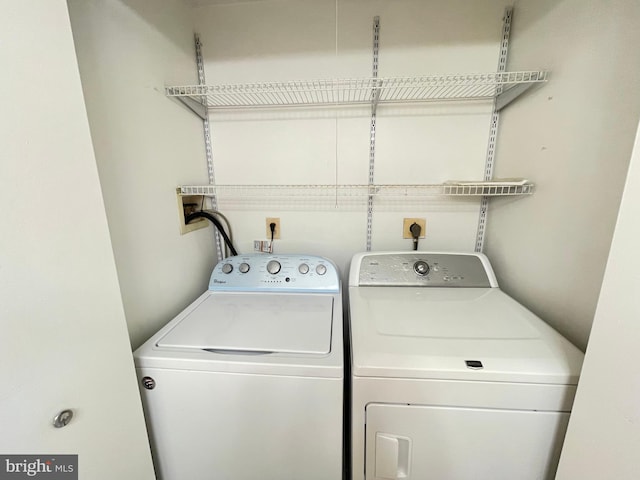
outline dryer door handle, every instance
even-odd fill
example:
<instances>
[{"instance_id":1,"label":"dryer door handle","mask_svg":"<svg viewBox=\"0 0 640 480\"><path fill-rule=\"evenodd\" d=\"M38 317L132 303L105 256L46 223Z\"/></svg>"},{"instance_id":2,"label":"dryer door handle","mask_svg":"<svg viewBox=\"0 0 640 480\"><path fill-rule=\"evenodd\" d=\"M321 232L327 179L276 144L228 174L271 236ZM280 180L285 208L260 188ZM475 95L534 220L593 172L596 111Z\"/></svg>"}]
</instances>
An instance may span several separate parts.
<instances>
[{"instance_id":1,"label":"dryer door handle","mask_svg":"<svg viewBox=\"0 0 640 480\"><path fill-rule=\"evenodd\" d=\"M375 479L382 479L398 480L409 478L410 473L411 447L412 442L410 438L379 432L376 435L375 464Z\"/></svg>"}]
</instances>

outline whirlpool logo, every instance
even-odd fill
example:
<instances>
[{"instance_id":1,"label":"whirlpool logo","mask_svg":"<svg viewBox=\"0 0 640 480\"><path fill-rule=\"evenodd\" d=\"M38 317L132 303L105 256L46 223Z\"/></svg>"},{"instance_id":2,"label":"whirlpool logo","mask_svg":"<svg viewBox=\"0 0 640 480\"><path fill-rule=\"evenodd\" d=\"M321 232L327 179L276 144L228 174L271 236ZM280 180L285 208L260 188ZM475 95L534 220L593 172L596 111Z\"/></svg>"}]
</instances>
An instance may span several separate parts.
<instances>
[{"instance_id":1,"label":"whirlpool logo","mask_svg":"<svg viewBox=\"0 0 640 480\"><path fill-rule=\"evenodd\" d=\"M38 479L57 480L78 480L78 455L0 455L0 480Z\"/></svg>"}]
</instances>

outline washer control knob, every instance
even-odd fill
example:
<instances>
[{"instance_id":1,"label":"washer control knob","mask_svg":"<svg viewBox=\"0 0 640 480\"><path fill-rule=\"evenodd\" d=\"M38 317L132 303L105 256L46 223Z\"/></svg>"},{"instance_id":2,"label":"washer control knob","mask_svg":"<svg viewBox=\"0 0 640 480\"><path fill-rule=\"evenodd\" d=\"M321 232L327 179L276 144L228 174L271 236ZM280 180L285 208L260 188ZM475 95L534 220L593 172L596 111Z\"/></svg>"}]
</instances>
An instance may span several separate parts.
<instances>
[{"instance_id":1,"label":"washer control knob","mask_svg":"<svg viewBox=\"0 0 640 480\"><path fill-rule=\"evenodd\" d=\"M278 261L274 260L268 262L267 267L267 271L271 274L277 274L281 269L281 265Z\"/></svg>"},{"instance_id":2,"label":"washer control knob","mask_svg":"<svg viewBox=\"0 0 640 480\"><path fill-rule=\"evenodd\" d=\"M232 272L233 270L233 265L229 263L227 263L222 266L222 272L226 274L228 274Z\"/></svg>"},{"instance_id":3,"label":"washer control knob","mask_svg":"<svg viewBox=\"0 0 640 480\"><path fill-rule=\"evenodd\" d=\"M301 274L306 274L309 272L309 268L308 264L304 263L303 263L301 264L300 264L298 269Z\"/></svg>"},{"instance_id":4,"label":"washer control knob","mask_svg":"<svg viewBox=\"0 0 640 480\"><path fill-rule=\"evenodd\" d=\"M423 276L427 275L429 272L430 268L427 262L421 260L416 262L415 261L413 268L416 274Z\"/></svg>"},{"instance_id":5,"label":"washer control knob","mask_svg":"<svg viewBox=\"0 0 640 480\"><path fill-rule=\"evenodd\" d=\"M240 273L246 273L250 270L250 266L248 263L244 263L244 262L240 264L239 269Z\"/></svg>"},{"instance_id":6,"label":"washer control knob","mask_svg":"<svg viewBox=\"0 0 640 480\"><path fill-rule=\"evenodd\" d=\"M319 275L323 275L327 272L327 268L325 265L321 264L319 264L316 268L316 273Z\"/></svg>"}]
</instances>

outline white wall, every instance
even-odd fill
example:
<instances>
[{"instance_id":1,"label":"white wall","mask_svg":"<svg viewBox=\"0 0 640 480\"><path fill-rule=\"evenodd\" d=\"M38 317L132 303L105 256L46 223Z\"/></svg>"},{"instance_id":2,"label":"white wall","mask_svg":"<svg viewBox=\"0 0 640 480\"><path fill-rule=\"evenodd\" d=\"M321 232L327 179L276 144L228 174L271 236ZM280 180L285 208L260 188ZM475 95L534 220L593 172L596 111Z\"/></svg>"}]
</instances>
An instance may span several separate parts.
<instances>
[{"instance_id":1,"label":"white wall","mask_svg":"<svg viewBox=\"0 0 640 480\"><path fill-rule=\"evenodd\" d=\"M204 152L201 121L181 105L164 97L164 84L195 83L197 79L193 41L193 24L190 9L179 1L129 0L68 0L84 92L122 294L132 345L136 347L206 289L215 254L211 227L180 237L175 187L182 184L206 184L208 180Z\"/></svg>"},{"instance_id":2,"label":"white wall","mask_svg":"<svg viewBox=\"0 0 640 480\"><path fill-rule=\"evenodd\" d=\"M552 72L548 84L509 107L502 114L495 173L497 177L525 176L537 184L536 194L525 199L493 201L489 215L486 248L503 288L534 311L583 349L586 345L599 291L640 109L640 87L637 74L640 68L637 46L640 42L640 3L634 0L519 0L515 6L509 69L546 68Z\"/></svg>"},{"instance_id":3,"label":"white wall","mask_svg":"<svg viewBox=\"0 0 640 480\"><path fill-rule=\"evenodd\" d=\"M143 0L70 0L74 31L124 302L134 347L203 290L214 259L209 230L178 237L173 188L178 184L207 184L200 122L191 112L162 96L162 85L195 83L191 31L193 25L202 38L208 83L241 82L371 76L372 16L381 16L380 76L388 76L496 70L504 0L462 1L267 0L256 2L219 2L190 9L184 3ZM631 0L520 0L515 5L509 69L551 69L550 82L509 106L502 115L495 171L497 177L528 177L538 185L533 197L492 200L485 249L493 262L502 286L582 348L586 345L640 105L634 76L639 64L631 49L640 41L638 4ZM211 114L215 171L217 184L366 184L369 156L369 109L349 109L230 112ZM378 114L375 183L435 183L452 179L482 178L489 124L489 107L475 104L414 107L380 107ZM351 255L366 248L366 207L363 203L335 208L304 201L287 202L264 201L260 207L242 208L221 198L220 208L231 220L239 252L251 252L253 239L265 239L265 217L281 217L283 238L275 244L275 252L309 252L332 257L346 273ZM420 249L473 250L477 224L478 202L473 200L377 203L373 223L373 250L410 249L411 242L400 237L402 217L427 217L427 238L420 242Z\"/></svg>"},{"instance_id":4,"label":"white wall","mask_svg":"<svg viewBox=\"0 0 640 480\"><path fill-rule=\"evenodd\" d=\"M640 232L640 136L637 136L614 236L579 385L560 463L557 478L561 480L568 479L594 480L599 479L633 480L640 477L640 427L640 378L635 360L640 342L640 298L638 294L640 290L640 252L637 246Z\"/></svg>"},{"instance_id":5,"label":"white wall","mask_svg":"<svg viewBox=\"0 0 640 480\"><path fill-rule=\"evenodd\" d=\"M496 71L505 1L425 1L301 0L268 0L257 2L232 2L195 8L196 28L202 38L207 80L209 84L356 77L369 77L372 73L372 24L374 15L381 18L379 76L394 76L486 71ZM368 180L370 113L368 108L347 109L228 112L211 114L215 170L217 184L366 184ZM482 179L490 118L490 105L454 105L378 108L375 183L436 183L452 179ZM266 198L260 208L237 209L231 201L220 200L220 209L231 218L239 252L253 251L253 239L265 239L265 217L281 217L282 239L275 244L275 252L305 252L329 256L346 272L351 255L366 248L366 205L333 208L299 200L285 205ZM473 250L478 218L478 200L415 203L404 201L375 207L372 249L411 249L411 241L402 239L402 217L426 217L427 237L420 245L420 249Z\"/></svg>"}]
</instances>

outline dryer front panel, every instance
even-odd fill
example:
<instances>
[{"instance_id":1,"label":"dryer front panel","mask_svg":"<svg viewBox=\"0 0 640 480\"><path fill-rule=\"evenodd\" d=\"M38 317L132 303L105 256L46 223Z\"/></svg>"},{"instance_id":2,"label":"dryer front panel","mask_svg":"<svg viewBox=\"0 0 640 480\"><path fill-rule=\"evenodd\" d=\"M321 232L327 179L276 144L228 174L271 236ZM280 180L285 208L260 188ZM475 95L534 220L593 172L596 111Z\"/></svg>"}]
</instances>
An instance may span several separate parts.
<instances>
[{"instance_id":1,"label":"dryer front panel","mask_svg":"<svg viewBox=\"0 0 640 480\"><path fill-rule=\"evenodd\" d=\"M369 404L366 409L365 470L367 480L407 479L436 480L550 480L554 477L569 417L568 413L536 411L419 406L412 405Z\"/></svg>"}]
</instances>

